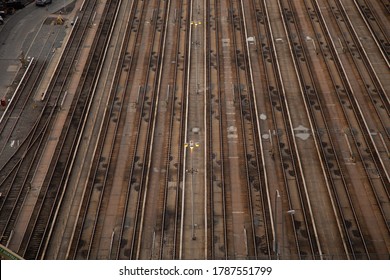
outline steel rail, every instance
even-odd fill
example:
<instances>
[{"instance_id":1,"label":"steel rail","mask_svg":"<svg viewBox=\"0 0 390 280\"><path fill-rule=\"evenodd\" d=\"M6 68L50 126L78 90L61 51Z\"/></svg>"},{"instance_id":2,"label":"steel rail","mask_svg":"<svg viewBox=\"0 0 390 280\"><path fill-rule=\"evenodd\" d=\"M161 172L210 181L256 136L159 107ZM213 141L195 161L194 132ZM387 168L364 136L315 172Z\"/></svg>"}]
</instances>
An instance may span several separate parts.
<instances>
[{"instance_id":1,"label":"steel rail","mask_svg":"<svg viewBox=\"0 0 390 280\"><path fill-rule=\"evenodd\" d=\"M384 205L386 205L381 197L380 192L384 191L387 197L387 201L390 197L390 188L389 190L390 180L389 175L377 147L368 127L368 123L361 109L356 97L356 93L351 89L347 98L349 98L355 115L358 121L358 125L360 126L363 136L373 162L379 174L379 178L382 183L382 187L378 189L370 176L368 168L365 164L364 167L370 182L371 188L378 203L381 213L384 218L387 229L390 232L389 216L384 209ZM388 137L389 133L386 128L386 122L382 120L380 113L370 93L369 94L384 130L385 130ZM343 22L347 22L350 24L347 26L351 33L355 35L354 40L358 40L356 33L353 28L352 24L348 18ZM363 74L359 68L356 59L352 56L353 60L360 75L363 79ZM363 150L358 149L359 156L364 163ZM343 11L343 16L347 17L344 7L340 6ZM339 28L341 29L339 22L337 22ZM348 49L352 52L352 51L348 45ZM365 61L365 65L369 68L369 67ZM342 65L340 59L340 64ZM346 76L347 80L348 76ZM369 92L368 87L367 90Z\"/></svg>"},{"instance_id":2,"label":"steel rail","mask_svg":"<svg viewBox=\"0 0 390 280\"><path fill-rule=\"evenodd\" d=\"M380 0L380 1L383 5L384 7L388 12L390 15L390 2L389 4L387 0Z\"/></svg>"},{"instance_id":3,"label":"steel rail","mask_svg":"<svg viewBox=\"0 0 390 280\"><path fill-rule=\"evenodd\" d=\"M78 188L82 179L82 169L79 169L67 179L66 185L74 185L67 188L67 192L61 198L61 207L57 207L57 212L56 223L51 230L48 240L45 245L44 257L59 259L69 259L71 254L73 259L75 258L74 250L70 254L70 249L73 245L75 236L80 237L78 229L80 229L80 220L85 218L84 213L81 208L86 211L85 203L89 199L88 195L91 195L91 190L88 179L84 184L84 187ZM100 127L96 125L94 129L98 130L94 146L92 146L93 141L90 136L88 140L79 146L91 147L92 153L86 177L90 179L99 162L100 149L102 149L103 141L101 135L105 131L105 127L109 125L109 116L111 116L112 99L114 99L113 94L109 94L105 104L103 102L104 98L97 92L98 101L96 107L100 109L103 105L105 110L96 110L94 115L90 114L89 120L87 122L96 124L99 120L99 114L103 111L100 123ZM103 84L101 88L108 89L108 93L115 92L119 77L119 71L112 75L113 81L108 80L109 74L119 67L125 58L124 42L126 41L125 36L114 42L110 39L110 46L115 43L114 53L118 52L118 59L113 59L109 62L108 70L110 69L107 74L99 84ZM120 27L116 28L110 36L115 36L116 29L122 31L122 28L128 28L128 19L131 13L130 12L128 18L121 22ZM87 164L88 156L87 151L74 160ZM68 240L60 245L55 246L53 243L59 244L55 237L61 234L64 240ZM110 51L108 49L106 61L108 60ZM53 247L57 248L53 255ZM65 223L64 230L60 227ZM127 10L128 1L124 10ZM111 55L114 58L116 54Z\"/></svg>"},{"instance_id":4,"label":"steel rail","mask_svg":"<svg viewBox=\"0 0 390 280\"><path fill-rule=\"evenodd\" d=\"M255 126L256 122L253 118L257 118L257 115L254 117L254 110L253 99L254 91L252 69L249 53L246 43L247 33L246 19L243 11L242 0L233 3L233 1L229 1L230 12L230 16L232 27L233 48L235 52L234 58L235 62L235 76L237 80L238 88L238 106L240 113L240 123L243 137L242 146L245 155L244 159L245 165L244 169L246 176L245 191L248 203L247 208L251 228L247 229L244 224L244 232L246 244L246 258L258 259L258 250L256 240L257 230L254 221L254 212L259 210L258 206L254 209L254 200L252 190L254 188L261 188L264 183L264 175L260 169L260 164L258 156L258 139L255 138L257 134ZM241 83L246 84L248 94L244 95L241 88ZM246 96L248 103L248 108L244 108L242 104ZM253 168L248 166L252 156L255 163ZM239 56L240 54L243 61L243 68L240 67ZM250 120L245 120L248 113ZM240 73L240 68L245 71ZM252 145L253 151L249 150ZM247 235L248 230L250 235ZM240 47L242 48L240 52ZM244 110L249 110L248 112Z\"/></svg>"},{"instance_id":5,"label":"steel rail","mask_svg":"<svg viewBox=\"0 0 390 280\"><path fill-rule=\"evenodd\" d=\"M136 23L139 25L144 21L145 11L145 3L142 1L137 1L136 3L132 2L132 8L131 10L133 14L129 22L128 29L126 32L126 43L130 48L130 44L131 38L130 39L131 28L136 33L133 37L133 41L134 43L131 48L130 58L128 62L128 68L124 68L127 72L125 80L125 85L131 84L131 75L134 70L136 63L132 63L137 60L139 54L136 47L137 43L141 38L140 33L141 35L143 31L143 27L138 26L133 28L133 24ZM126 255L126 253L121 253L127 248L122 246L124 239L124 233L126 225L128 208L129 207L132 190L131 185L131 176L126 189L125 196L124 194L125 200L123 206L124 210L122 212L120 225L120 229L118 235L118 241L114 243L113 248L117 259L121 259L125 257L131 257ZM141 113L139 113L138 119L134 122L138 124L141 120ZM138 10L140 12L139 21L135 16ZM142 98L141 107L142 108L143 99ZM126 47L122 50L125 51ZM138 6L140 3L141 7Z\"/></svg>"},{"instance_id":6,"label":"steel rail","mask_svg":"<svg viewBox=\"0 0 390 280\"><path fill-rule=\"evenodd\" d=\"M354 25L351 21L350 17L347 12L345 6L339 1L339 10L343 16L345 25L349 31L356 46L358 46L358 51L366 67L367 71L376 90L376 93L380 98L383 104L383 108L381 108L387 112L386 116L390 116L390 102L385 89L372 63L368 54L361 41ZM387 123L381 116L377 106L373 99L372 94L367 85L365 85L369 96L376 110L380 120L385 129ZM363 20L367 26L367 28L371 35L371 37L375 39L375 34L371 29L364 17L362 13L361 15ZM379 43L375 40L379 50L383 56L384 56L383 52L379 45ZM387 57L383 57L387 64L387 69L389 71L390 65L386 59ZM390 139L390 132L384 129L388 139ZM354 61L356 65L358 64L355 57L352 56ZM362 71L357 67L361 76L363 77ZM350 49L349 44L348 47ZM341 24L338 25L341 26Z\"/></svg>"},{"instance_id":7,"label":"steel rail","mask_svg":"<svg viewBox=\"0 0 390 280\"><path fill-rule=\"evenodd\" d=\"M33 77L34 68L36 67L37 63L36 59L33 57L30 61L20 82L15 90L13 95L11 99L8 103L8 105L6 109L3 113L0 120L0 135L2 135L1 141L4 141L4 145L0 148L0 155L2 155L13 133L21 115L25 108L32 92L32 86L27 95L22 94L23 90L27 88L27 85L30 78ZM10 122L11 119L16 119L12 125L11 123L11 131L5 135L5 129ZM16 106L19 102L23 104L17 115L13 114ZM38 72L40 72L44 65L44 63L42 63L39 68ZM38 79L39 75L34 79Z\"/></svg>"},{"instance_id":8,"label":"steel rail","mask_svg":"<svg viewBox=\"0 0 390 280\"><path fill-rule=\"evenodd\" d=\"M339 76L342 82L348 93L347 97L352 107L353 107L353 101L351 95L353 93L352 88L350 82L342 65L340 59L333 42L330 37L330 33L327 25L324 19L318 4L316 0L315 1L313 6L316 12L320 24L325 35L325 38L330 47L331 45L330 51L333 57L333 60ZM337 87L333 77L331 74L332 79L333 86L335 87L337 96L341 104L344 104L338 88ZM342 107L346 122L348 123L348 127L352 127L351 121L343 105ZM353 139L354 143L358 143L357 136L353 133L350 134ZM361 123L354 109L354 115L359 126L361 127ZM365 253L368 258L370 258L370 254L367 246L363 249L365 249ZM366 165L364 163L363 166L367 174L369 174ZM362 158L361 150L357 148L360 157ZM360 257L353 253L354 259ZM372 184L371 180L370 175L367 177L371 184ZM328 69L330 69L328 64L329 64L327 60L325 60L327 64ZM359 145L356 144L358 148ZM364 238L367 240L367 237ZM333 72L329 70L331 73Z\"/></svg>"},{"instance_id":9,"label":"steel rail","mask_svg":"<svg viewBox=\"0 0 390 280\"><path fill-rule=\"evenodd\" d=\"M181 101L180 123L178 153L179 151L178 179L179 185L180 185L177 200L178 209L177 216L178 224L175 235L176 243L175 247L178 249L175 255L177 259L182 259L183 243L183 228L185 191L185 162L186 158L185 143L187 143L188 101L190 74L189 75L190 67L189 68L191 53L191 35L192 5L192 0L188 0L186 5L187 7L185 14L188 16L186 18L182 18L184 23L181 27L185 34L183 42L184 46L184 51L182 56L183 60L183 68L180 70L184 71L181 75L183 78L181 85L182 92Z\"/></svg>"},{"instance_id":10,"label":"steel rail","mask_svg":"<svg viewBox=\"0 0 390 280\"><path fill-rule=\"evenodd\" d=\"M318 235L314 220L310 202L308 195L307 186L303 169L302 161L299 152L298 145L295 139L294 135L292 118L288 102L286 96L285 86L284 85L277 51L273 36L271 36L272 47L275 57L274 62L277 68L277 77L278 85L281 91L280 101L282 105L284 117L283 118L287 130L286 130L291 153L293 154L292 163L294 168L297 172L295 173L298 193L303 216L305 225L308 232L308 242L310 251L313 258L319 257L321 259L323 258L322 251L318 237ZM299 238L296 239L298 247L302 245L300 243L305 241ZM267 5L264 1L264 5L267 15L267 19L269 16ZM268 27L270 31L270 34L273 34L271 25L268 21ZM291 190L286 189L288 195L290 196ZM303 257L302 256L299 249L299 258ZM315 239L315 245L312 240Z\"/></svg>"},{"instance_id":11,"label":"steel rail","mask_svg":"<svg viewBox=\"0 0 390 280\"><path fill-rule=\"evenodd\" d=\"M362 241L364 247L366 247L359 221L350 196L344 174L341 171L342 169L340 164L326 119L321 103L318 91L319 86L317 81L313 76L313 68L310 62L307 52L307 48L302 39L301 36L298 36L299 44L305 63L299 63L297 50L294 48L296 62L297 68L302 75L302 77L306 76L308 79L302 78L302 84L306 84L306 88L301 89L303 99L305 100L305 107L309 116L311 117L310 122L312 131L318 133L313 133L316 142L317 152L324 175L333 210L336 216L336 222L342 239L345 252L348 254L347 247L343 233L344 232L348 238L349 250L353 250L356 245L351 247L352 243L351 239L356 238L356 234L352 234L350 225L347 229L345 221L356 221L356 227ZM334 181L331 174L330 165L327 159L327 154L324 149L323 140L320 139L318 121L326 128L326 134L321 137L326 137L332 149L332 154L340 171L342 180L342 186L337 186L337 182ZM344 196L348 198L349 204L352 210L353 217L346 216L345 206L341 206L337 193L343 190L345 190ZM295 28L298 28L298 24L299 20L296 15L296 11L294 5L288 0L288 8L285 9L286 13L290 9ZM308 84L312 89L316 97L316 103L320 111L320 116L316 118L316 110L313 109L314 104L312 104L313 100L309 95L309 91L307 90ZM299 32L295 29L296 33L290 32L290 34L298 34ZM337 212L341 215L341 219L338 219ZM336 211L334 199L337 203L337 209ZM304 1L305 6L307 10L306 0ZM331 196L333 191L335 199ZM343 229L341 228L341 224L343 225Z\"/></svg>"},{"instance_id":12,"label":"steel rail","mask_svg":"<svg viewBox=\"0 0 390 280\"><path fill-rule=\"evenodd\" d=\"M154 132L151 128L154 121L154 112L159 108L156 108L156 100L158 100L158 93L154 91L156 86L157 75L151 75L151 68L154 49L156 42L159 50L161 43L161 36L157 35L156 19L160 9L160 0L156 2L158 7L156 14L154 9L151 22L154 23L150 48L148 52L147 61L148 70L146 72L143 101L141 111L141 116L138 129L137 138L137 144L135 147L134 155L138 157L136 152L144 145L143 151L139 157L138 161L142 162L141 171L136 173L136 168L135 161L133 162L132 171L130 178L135 183L139 183L139 190L134 222L134 226L132 232L130 255L131 259L139 259L140 249L142 238L142 232L148 186L145 182L147 171L146 166L149 160L149 153L152 148L151 143L152 135ZM151 97L146 96L147 94L149 80L151 80L153 85L151 88L152 93ZM144 117L147 121L146 130L144 127L144 134L142 132ZM157 60L156 70L159 65L159 58ZM145 143L140 142L144 139ZM158 56L159 56L159 52L157 51ZM151 100L147 102L146 100ZM135 175L140 177L135 177Z\"/></svg>"},{"instance_id":13,"label":"steel rail","mask_svg":"<svg viewBox=\"0 0 390 280\"><path fill-rule=\"evenodd\" d=\"M189 106L190 86L190 82L192 46L191 39L192 41L192 31L193 27L191 23L193 20L193 1L195 0L190 0L188 5L189 13L189 19L186 24L188 31L186 41L187 45L186 50L186 70L185 75L186 77L184 82L185 86L185 100L184 104L185 108L182 114L182 118L184 118L184 128L183 126L184 133L183 138L184 142L181 147L184 147L184 143L188 143L188 126ZM183 260L184 224L185 210L186 186L187 152L184 149L183 154L182 167L182 180L181 213L180 217L179 242L179 260Z\"/></svg>"},{"instance_id":14,"label":"steel rail","mask_svg":"<svg viewBox=\"0 0 390 280\"><path fill-rule=\"evenodd\" d=\"M356 97L356 94L351 86L350 79L347 75L338 53L335 53L339 67L341 68L346 82L349 90L347 91L350 102L357 120L360 127L371 156L374 163L380 175L381 180L388 197L390 197L388 186L390 186L390 178L386 168L378 150L378 148L370 132L367 121L364 115L360 105ZM336 21L340 30L341 30L340 23ZM386 128L386 125L382 122L383 127ZM333 9L331 13L334 13Z\"/></svg>"},{"instance_id":15,"label":"steel rail","mask_svg":"<svg viewBox=\"0 0 390 280\"><path fill-rule=\"evenodd\" d=\"M167 34L168 21L171 3L171 0L160 2L156 15L156 26L155 30L157 31L157 17L159 14L161 4L163 4L163 28L159 31L160 35L158 42L157 60L156 71L158 71L152 81L153 83L153 90L154 94L152 100L151 100L154 104L151 111L151 121L147 122L150 126L148 129L148 140L147 145L148 149L145 149L145 157L147 160L147 165L143 167L142 173L143 183L145 187L144 194L144 199L143 197L140 225L137 244L136 259L140 259L141 245L145 220L145 211L149 188L151 164L153 157L153 148L156 126L157 114L161 92L162 75L163 71L163 66L165 59L166 38ZM148 81L147 77L146 81Z\"/></svg>"},{"instance_id":16,"label":"steel rail","mask_svg":"<svg viewBox=\"0 0 390 280\"><path fill-rule=\"evenodd\" d=\"M29 224L27 230L29 233L24 236L22 244L23 249L26 253L28 259L40 257L43 243L45 238L48 233L48 227L52 220L54 211L58 205L59 197L64 190L63 181L69 167L70 157L74 154L77 149L75 144L76 140L75 134L81 127L84 123L74 119L77 118L84 118L88 109L87 103L91 96L88 91L84 92L81 89L76 95L73 101L70 111L71 112L67 119L64 130L63 130L53 159L55 164L51 165L42 187L41 192L38 198ZM97 52L90 56L87 64L89 66L85 69L93 69L99 63L101 56L101 52ZM94 76L88 77L84 71L81 84L84 88L91 85L91 79L94 79ZM49 92L56 91L55 87L63 87L66 80L59 79L53 84L53 88ZM74 63L74 55L69 64L65 60L63 65L67 68L66 75L68 77L72 63ZM92 8L88 14L88 21L83 24L85 29L92 15ZM93 48L97 46L98 42L101 39L99 35L95 41ZM66 170L57 166L60 161L64 164ZM74 127L70 127L71 121L79 123ZM108 26L106 25L101 25L100 33ZM65 145L68 141L72 142L70 146ZM75 105L80 101L81 108ZM81 30L81 35L83 35L86 29ZM56 183L52 181L60 179L60 182ZM89 3L93 8L96 3ZM53 183L55 187L49 188ZM106 30L102 34L106 36ZM95 56L93 60L91 56Z\"/></svg>"},{"instance_id":17,"label":"steel rail","mask_svg":"<svg viewBox=\"0 0 390 280\"><path fill-rule=\"evenodd\" d=\"M252 7L253 17L255 20L255 32L260 35L254 37L259 39L259 42L255 41L256 47L256 51L261 53L258 57L258 64L264 68L263 72L265 80L265 87L264 91L268 92L269 103L272 104L270 109L273 122L271 123L277 127L276 115L274 108L277 106L273 97L272 94L273 83L277 84L276 80L278 79L275 73L277 73L275 59L272 55L270 62L273 61L273 63L266 63L269 55L267 46L268 40L272 42L272 34L266 29L265 24L268 23L268 14L265 6L265 2L261 4L261 1L252 1ZM265 193L266 201L263 200L263 204L268 206L263 206L265 213L268 213L268 217L264 217L264 221L268 221L270 230L266 235L266 251L268 252L269 258L272 258L272 249L270 245L272 239L275 240L275 231L276 225L274 225L275 217L273 213L270 194L271 192L269 183L266 184ZM269 132L271 149L269 151L272 159L275 160L275 148L278 152L280 159L284 158L278 144L276 149L273 143L272 137L275 136L277 140L277 143L281 143L281 139L278 132L271 133L271 129ZM281 162L281 166L283 177L284 185L288 187L288 181L287 176L283 167L283 162ZM289 204L289 209L292 209L289 195L286 196ZM295 240L298 245L296 231L294 231ZM264 152L262 152L263 161L265 162L264 156ZM293 221L292 225L295 229L295 224ZM266 163L263 168L267 168ZM257 112L256 116L260 116ZM265 42L260 45L264 40ZM261 136L259 133L259 139ZM271 81L273 79L276 81Z\"/></svg>"},{"instance_id":18,"label":"steel rail","mask_svg":"<svg viewBox=\"0 0 390 280\"><path fill-rule=\"evenodd\" d=\"M269 101L272 118L272 123L276 129L272 134L269 130L271 146L270 152L273 159L275 159L275 151L276 149L281 160L280 162L283 178L284 186L289 186L291 180L288 180L288 176L284 167L284 162L287 158L282 153L282 146L279 144L274 146L272 138L274 135L277 139L276 143L282 143L282 136L279 132L277 117L275 107L280 107L281 100L277 90L283 90L283 83L280 83L280 79L277 61L276 62L275 52L270 52L271 49L274 49L274 42L272 33L272 29L270 25L268 11L265 2L260 0L256 5L253 1L253 10L257 12L256 17L256 29L260 36L266 36L261 40L266 42L262 43L260 49L259 64L263 66L264 70L263 72L266 82L266 89ZM271 225L271 231L268 235L267 243L268 248L268 252L271 252L270 244L269 240L276 240L275 231L276 227L275 222L275 217L272 208L270 194L270 190L267 190L268 211L270 216L269 222ZM294 230L294 237L296 248L299 248L296 224L292 216L291 217L292 223L291 223ZM289 187L286 190L289 209L294 209L292 206L292 201L289 192ZM286 127L285 131L289 131L286 124L283 120L282 125ZM297 255L301 258L299 249L297 249ZM294 168L294 163L291 157L291 164ZM286 138L287 143L289 143L289 138ZM276 243L272 245L276 248Z\"/></svg>"},{"instance_id":19,"label":"steel rail","mask_svg":"<svg viewBox=\"0 0 390 280\"><path fill-rule=\"evenodd\" d=\"M166 160L166 171L165 182L162 217L161 220L161 227L160 250L159 259L175 259L177 252L177 235L179 211L179 203L180 189L178 185L180 181L180 170L181 163L180 151L182 150L174 145L176 138L180 142L182 130L180 129L178 137L174 136L175 116L178 115L177 110L176 100L180 100L180 93L177 93L180 57L180 50L182 39L181 33L183 1L178 1L176 9L175 7L174 20L176 28L174 40L175 44L174 51L174 65L172 77L170 81L171 86L168 84L166 103L169 108L169 127ZM175 159L178 160L178 167L171 166L171 164ZM176 187L171 189L168 182L176 182ZM183 120L181 117L178 124L181 127ZM180 103L184 104L183 99ZM176 171L172 171L175 167Z\"/></svg>"},{"instance_id":20,"label":"steel rail","mask_svg":"<svg viewBox=\"0 0 390 280\"><path fill-rule=\"evenodd\" d=\"M300 67L297 54L295 53L295 49L293 50L291 34L289 27L287 23L287 15L288 9L282 10L281 1L279 0L277 2L283 25L284 30L286 35L293 64L296 75L296 77L304 103L306 113L310 128L313 134L315 133L315 123L311 117L308 108L308 106L303 95L302 95L305 90L304 84L308 84L304 77L306 73L306 75L311 75L305 72L306 68ZM319 256L322 260L322 256L319 238L316 228L315 223L314 216L311 209L311 204L308 191L305 187L305 196L309 209L310 217L310 221L313 227L315 240L318 247L319 252ZM321 160L320 159L321 171L322 171L326 186L328 187L329 185L328 179L326 174ZM314 142L316 149L317 155L321 158L319 155L319 141L314 135L313 137ZM312 251L314 258L315 256L315 250ZM311 245L313 249L316 246ZM286 100L286 105L287 103L287 97ZM293 17L295 15L292 13ZM295 24L295 17L294 22ZM296 33L299 34L299 32Z\"/></svg>"},{"instance_id":21,"label":"steel rail","mask_svg":"<svg viewBox=\"0 0 390 280\"><path fill-rule=\"evenodd\" d=\"M137 133L133 145L132 152L130 157L131 161L131 166L128 172L129 174L125 198L124 208L122 218L118 240L117 251L117 260L126 257L132 259L133 257L135 236L135 230L137 222L135 217L131 217L134 221L134 228L130 236L133 241L129 244L129 248L126 247L124 241L128 238L124 236L126 225L129 218L128 213L131 208L130 202L131 198L136 199L136 209L139 209L141 194L141 189L138 190L138 194L135 194L136 198L132 197L131 195L134 190L133 181L133 175L137 152L137 147L140 140L140 130L141 128L146 94L146 88L140 86L137 99L137 104L140 110L135 119L136 129ZM136 47L137 43L142 39L143 26L139 26L135 29L136 33L134 40L134 46L132 50L130 68L126 77L126 87L131 87L130 76L136 64L132 62L136 60L135 56L139 54ZM145 1L138 1L136 6L135 11L140 10L141 12L139 20L135 21L135 18L132 20L140 25L145 21L146 12L145 11ZM137 212L130 214L136 216L138 216ZM150 67L150 60L148 65ZM125 252L127 248L128 253ZM138 6L140 3L141 7Z\"/></svg>"},{"instance_id":22,"label":"steel rail","mask_svg":"<svg viewBox=\"0 0 390 280\"><path fill-rule=\"evenodd\" d=\"M35 123L32 129L31 134L26 140L27 149L24 154L14 167L5 180L0 185L6 184L8 177L10 177L9 185L12 186L3 196L0 211L0 227L1 237L0 241L4 244L10 242L12 238L12 232L20 214L20 209L22 209L24 202L30 190L28 177L32 173L34 160L35 162L38 157L38 152L44 138L42 135L44 135L48 127L50 118L46 121L44 127L36 134L35 134L42 115L38 119ZM28 159L32 153L32 160ZM19 179L23 182L14 182ZM31 135L36 135L36 138L35 138ZM24 168L26 164L28 168Z\"/></svg>"},{"instance_id":23,"label":"steel rail","mask_svg":"<svg viewBox=\"0 0 390 280\"><path fill-rule=\"evenodd\" d=\"M210 2L205 6L206 14L205 18L208 24L206 30L206 61L205 65L207 65L206 71L205 88L208 107L207 111L208 135L208 168L207 166L209 180L208 184L210 189L209 194L211 220L210 221L210 237L211 259L228 259L228 239L226 211L226 177L229 175L225 172L224 161L225 163L224 148L223 123L225 118L222 104L223 96L221 88L221 63L219 54L222 50L220 42L220 30L218 2L216 0L212 3ZM215 201L220 201L222 209L221 214L216 208ZM220 232L215 229L219 224L222 224L222 238ZM215 138L218 138L219 146L214 147ZM215 252L222 249L222 258ZM216 213L216 211L223 217L221 222ZM213 122L215 122L217 118L218 120L216 131ZM217 95L213 96L213 89L216 87ZM215 67L215 73L213 78L212 67ZM217 104L213 106L213 99L216 99ZM222 245L216 242L216 239L221 240ZM214 160L214 151L216 151L216 157ZM213 54L215 57L215 63L213 62ZM221 166L215 167L218 163ZM213 120L213 114L216 115Z\"/></svg>"},{"instance_id":24,"label":"steel rail","mask_svg":"<svg viewBox=\"0 0 390 280\"><path fill-rule=\"evenodd\" d=\"M390 68L389 56L390 54L389 50L387 50L389 47L389 37L385 29L382 25L380 18L375 11L372 4L372 0L368 1L364 0L352 0L355 5L364 22L369 30L372 37L378 47L386 63L388 68ZM384 36L380 39L380 32Z\"/></svg>"},{"instance_id":25,"label":"steel rail","mask_svg":"<svg viewBox=\"0 0 390 280\"><path fill-rule=\"evenodd\" d=\"M106 184L109 171L109 168L107 168L104 176L103 183L98 202L96 205L95 219L93 219L92 232L89 240L84 243L89 245L84 257L86 259L90 259L93 247L93 243L97 239L95 238L97 225L102 207L104 196L106 189L110 189ZM122 0L119 0L116 7L113 15L108 11L101 20L105 21L107 17L112 18L112 23L110 26L108 33L107 42L111 42L111 38L115 28L120 8L122 4ZM99 132L99 139L105 139L109 125L109 118L105 117ZM111 94L105 112L109 111L109 115L110 117L114 108L114 98ZM78 149L85 129L87 118L86 118L79 134L80 136L76 143ZM95 157L100 158L104 145L103 144L95 150ZM106 58L110 43L105 45L101 60L104 61ZM115 141L113 141L110 149L110 154L108 157L108 166L111 164L113 147ZM100 78L96 78L92 91L95 95ZM98 171L97 168L92 176L92 184L95 183ZM101 63L99 67L97 77L101 77L102 68L105 64ZM57 217L64 194L63 192L62 194L59 205L56 211L55 218ZM72 170L75 159L75 155L71 161L69 170ZM92 97L88 107L87 116L89 114L93 99ZM66 177L64 185L67 186L69 182L69 177ZM117 131L119 122L115 122L115 132ZM119 115L122 113L122 104L121 103ZM47 247L47 242L46 244L45 250ZM103 133L103 136L100 134Z\"/></svg>"}]
</instances>

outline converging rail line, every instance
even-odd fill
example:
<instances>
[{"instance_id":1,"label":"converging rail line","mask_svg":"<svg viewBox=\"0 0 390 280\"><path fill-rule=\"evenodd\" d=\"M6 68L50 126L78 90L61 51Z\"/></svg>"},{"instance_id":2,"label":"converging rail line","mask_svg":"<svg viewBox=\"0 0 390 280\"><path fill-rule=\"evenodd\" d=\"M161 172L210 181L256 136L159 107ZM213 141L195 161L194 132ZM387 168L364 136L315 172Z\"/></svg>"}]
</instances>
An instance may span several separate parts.
<instances>
[{"instance_id":1,"label":"converging rail line","mask_svg":"<svg viewBox=\"0 0 390 280\"><path fill-rule=\"evenodd\" d=\"M350 81L346 75L347 73L340 60L340 56L337 49L334 44L332 39L329 35L329 28L324 19L324 16L316 1L314 1L313 5L308 6L308 12L314 11L317 15L313 18L312 24L318 34L324 34L325 38L325 43L317 34L317 39L320 44L321 52L325 58L326 66L329 70L330 78L332 85L335 89L336 97L337 98L345 117L345 127L348 127L348 131L344 134L349 151L351 161L355 164L360 163L355 161L355 154L350 145L350 137L356 145L362 163L366 162L368 158L362 156L363 151L367 151L365 147L361 144L366 142L363 140L358 140L365 134L363 129L363 135L354 133L354 127L359 127L359 123L355 122L360 120L355 118L355 113L359 111L355 110L351 112L351 107L356 99L346 99L353 94L352 93L348 96L345 95L347 91L352 92ZM350 245L351 255L354 258L370 258L370 254L374 250L371 245L364 246L364 252L358 249L359 247ZM360 184L354 183L356 186L360 186L360 189L355 187L355 189L348 187L348 192L361 192L366 193L366 187ZM374 178L370 174L367 163L361 166L367 173L368 184L372 185ZM370 241L365 237L364 229L361 241L362 240L366 243ZM349 165L345 165L346 169L353 173ZM321 26L321 31L317 31L316 26ZM312 4L307 1L305 1L305 5ZM358 213L358 217L362 217L362 213ZM354 180L351 176L349 180ZM369 227L365 229L369 231ZM355 195L350 196L355 198Z\"/></svg>"},{"instance_id":2,"label":"converging rail line","mask_svg":"<svg viewBox=\"0 0 390 280\"><path fill-rule=\"evenodd\" d=\"M84 101L90 98L90 88L93 82L94 76L88 76L85 71L81 83L84 89L79 89L78 94L74 99L73 104L70 110L71 112L59 141L58 149L54 156L54 161L43 184L29 224L19 250L28 259L33 259L40 258L44 248L42 241L49 232L49 226L59 202L58 198L64 190L65 178L65 174L71 163L71 157L75 150L77 142L76 137L77 133L82 125L82 121L85 117L87 102ZM81 39L93 16L93 8L96 4L92 1L87 3L85 14L75 28L78 28L73 35L78 41L70 43L70 49L71 53L66 53L68 59L64 59L61 66L62 74L55 78L48 91L50 97L52 92L63 92L65 77L69 75L69 71L73 66L75 56L81 42ZM90 57L87 69L95 73L103 51L104 42L108 35L108 30L111 23L108 19L105 25L102 25L100 31L103 36L97 36L97 40L95 40L95 47L98 46L98 51L94 52ZM81 107L77 106L79 103ZM71 125L72 123L77 125Z\"/></svg>"},{"instance_id":3,"label":"converging rail line","mask_svg":"<svg viewBox=\"0 0 390 280\"><path fill-rule=\"evenodd\" d=\"M0 124L0 153L3 160L0 165L0 242L26 259L117 259L124 260L245 259L249 260L292 259L387 259L390 251L390 169L389 34L388 30L390 5L385 0L248 0L149 0L109 0L101 2L86 0L72 25L69 38L45 92L36 93L42 87L54 42L62 31L48 33L39 55L32 60L23 80ZM19 127L29 127L21 137Z\"/></svg>"},{"instance_id":4,"label":"converging rail line","mask_svg":"<svg viewBox=\"0 0 390 280\"><path fill-rule=\"evenodd\" d=\"M167 82L165 102L169 111L168 120L169 125L166 153L166 173L164 181L161 226L159 257L161 259L177 259L179 255L179 224L181 212L181 190L180 186L184 145L183 130L185 119L183 115L184 113L185 97L184 93L185 89L185 75L184 70L187 63L187 43L186 45L187 32L186 23L189 22L189 8L188 1L173 1L171 8L171 15L168 19L170 23L174 25L175 29L168 36L168 41L176 42L170 53L167 53L166 63L172 60L173 67L169 74L169 78Z\"/></svg>"}]
</instances>

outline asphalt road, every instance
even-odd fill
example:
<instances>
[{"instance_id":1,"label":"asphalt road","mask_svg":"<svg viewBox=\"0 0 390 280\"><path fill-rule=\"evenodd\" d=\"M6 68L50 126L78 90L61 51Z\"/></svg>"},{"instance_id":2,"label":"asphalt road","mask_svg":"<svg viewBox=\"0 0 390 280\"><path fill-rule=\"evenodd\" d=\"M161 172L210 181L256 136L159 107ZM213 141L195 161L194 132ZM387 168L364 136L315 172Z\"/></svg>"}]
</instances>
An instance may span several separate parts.
<instances>
[{"instance_id":1,"label":"asphalt road","mask_svg":"<svg viewBox=\"0 0 390 280\"><path fill-rule=\"evenodd\" d=\"M47 17L57 17L59 12L65 6L75 1L72 0L53 0L53 3L44 7L38 7L33 3L18 11L13 15L6 17L4 25L0 25L0 98L3 98L11 94L13 89L12 84L22 64L19 59L22 52L28 57L36 56L41 48L40 45L44 40L41 39L49 32L47 28L42 31L42 26L47 23ZM63 37L58 37L58 44L61 44ZM72 9L68 6L67 11Z\"/></svg>"}]
</instances>

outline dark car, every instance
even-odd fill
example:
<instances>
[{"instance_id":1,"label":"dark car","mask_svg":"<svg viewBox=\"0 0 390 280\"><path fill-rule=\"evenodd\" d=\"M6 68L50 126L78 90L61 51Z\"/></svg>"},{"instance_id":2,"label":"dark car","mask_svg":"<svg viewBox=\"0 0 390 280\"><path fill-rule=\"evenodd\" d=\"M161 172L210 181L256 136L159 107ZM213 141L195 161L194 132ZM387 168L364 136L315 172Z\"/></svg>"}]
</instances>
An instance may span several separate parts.
<instances>
[{"instance_id":1,"label":"dark car","mask_svg":"<svg viewBox=\"0 0 390 280\"><path fill-rule=\"evenodd\" d=\"M24 4L20 1L22 0L0 0L0 11L4 13L6 15L13 14L15 11L16 10L24 8ZM4 18L4 17L2 14L1 16Z\"/></svg>"},{"instance_id":2,"label":"dark car","mask_svg":"<svg viewBox=\"0 0 390 280\"><path fill-rule=\"evenodd\" d=\"M52 0L36 0L35 2L36 6L44 6L48 4L51 4L52 2Z\"/></svg>"}]
</instances>

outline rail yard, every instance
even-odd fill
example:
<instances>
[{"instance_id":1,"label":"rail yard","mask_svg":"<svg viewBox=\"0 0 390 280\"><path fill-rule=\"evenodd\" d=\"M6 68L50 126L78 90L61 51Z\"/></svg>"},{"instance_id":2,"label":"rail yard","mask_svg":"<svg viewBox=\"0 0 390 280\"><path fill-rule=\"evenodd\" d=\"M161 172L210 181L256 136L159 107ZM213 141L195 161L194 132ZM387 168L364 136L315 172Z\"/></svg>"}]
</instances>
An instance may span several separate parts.
<instances>
[{"instance_id":1,"label":"rail yard","mask_svg":"<svg viewBox=\"0 0 390 280\"><path fill-rule=\"evenodd\" d=\"M47 34L38 55L29 58L21 69L23 76L5 108L0 111L0 243L25 259L126 260L226 259L241 260L381 260L390 258L390 28L390 2L385 0L86 0L76 2L72 12L59 21L57 15L45 18L41 29L56 27ZM59 47L53 42L65 32L65 39Z\"/></svg>"}]
</instances>

